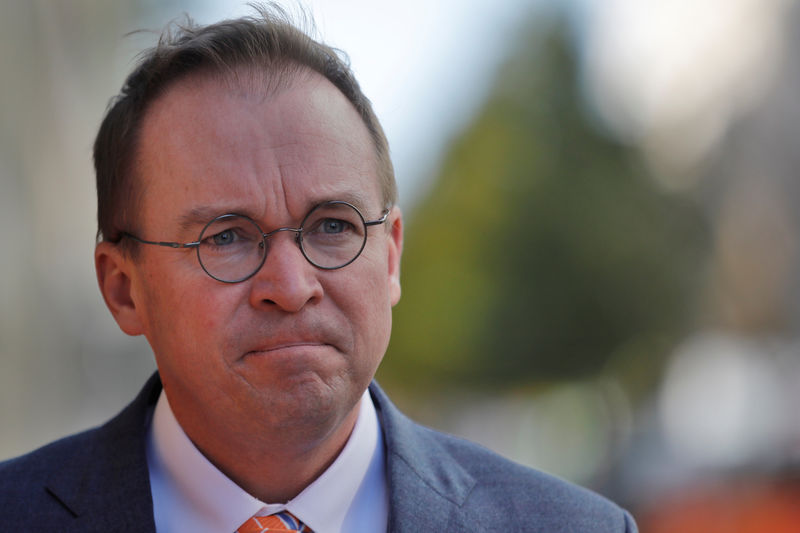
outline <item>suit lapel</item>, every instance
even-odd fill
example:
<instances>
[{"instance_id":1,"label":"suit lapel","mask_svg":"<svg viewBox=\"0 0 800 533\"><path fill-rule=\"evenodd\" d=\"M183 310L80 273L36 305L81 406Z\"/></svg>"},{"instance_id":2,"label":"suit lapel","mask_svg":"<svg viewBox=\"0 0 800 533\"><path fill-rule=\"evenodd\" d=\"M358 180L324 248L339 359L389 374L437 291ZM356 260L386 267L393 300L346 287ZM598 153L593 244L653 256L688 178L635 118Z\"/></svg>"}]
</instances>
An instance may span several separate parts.
<instances>
[{"instance_id":1,"label":"suit lapel","mask_svg":"<svg viewBox=\"0 0 800 533\"><path fill-rule=\"evenodd\" d=\"M389 531L393 533L436 531L468 531L470 521L463 505L476 483L475 479L454 459L434 432L416 424L400 413L374 382L370 389L380 420L385 439L387 459L387 472L390 495Z\"/></svg>"},{"instance_id":2,"label":"suit lapel","mask_svg":"<svg viewBox=\"0 0 800 533\"><path fill-rule=\"evenodd\" d=\"M116 417L86 437L86 443L51 476L45 489L76 518L74 531L155 531L152 502L146 456L146 431L149 415L161 390L160 378L155 374L132 403ZM464 503L477 482L452 456L435 432L419 426L400 413L374 382L370 389L381 423L386 445L386 464L390 495L389 532L395 533L415 533L469 530L471 521Z\"/></svg>"},{"instance_id":3,"label":"suit lapel","mask_svg":"<svg viewBox=\"0 0 800 533\"><path fill-rule=\"evenodd\" d=\"M135 400L118 415L103 426L86 436L85 445L76 450L72 456L63 461L62 468L52 475L46 487L47 491L76 517L76 531L155 531L149 477L146 456L146 431L149 414L161 390L161 383L156 373L147 383Z\"/></svg>"}]
</instances>

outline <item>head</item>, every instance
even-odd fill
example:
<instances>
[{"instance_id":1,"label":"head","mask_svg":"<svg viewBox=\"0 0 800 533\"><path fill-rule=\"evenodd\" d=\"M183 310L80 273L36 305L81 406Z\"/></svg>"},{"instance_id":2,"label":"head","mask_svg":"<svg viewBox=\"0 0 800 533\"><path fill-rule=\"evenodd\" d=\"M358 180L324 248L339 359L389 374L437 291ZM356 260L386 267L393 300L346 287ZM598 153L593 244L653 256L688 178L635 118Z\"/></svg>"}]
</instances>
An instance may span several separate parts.
<instances>
[{"instance_id":1,"label":"head","mask_svg":"<svg viewBox=\"0 0 800 533\"><path fill-rule=\"evenodd\" d=\"M301 69L319 73L339 89L354 107L370 134L379 167L377 178L380 182L384 205L389 208L397 202L397 189L386 137L369 100L363 93L342 53L314 40L291 22L287 14L275 5L269 9L256 7L258 16L226 21L206 26L197 26L189 20L184 24L166 28L155 47L143 53L138 65L125 81L121 93L112 100L99 130L94 147L94 158L98 199L98 240L120 242L120 232L138 228L137 207L143 193L141 184L137 182L134 159L140 139L142 121L152 103L179 80L202 74L231 79L251 75L266 83L265 90L278 90ZM130 243L123 241L122 246L127 250Z\"/></svg>"},{"instance_id":2,"label":"head","mask_svg":"<svg viewBox=\"0 0 800 533\"><path fill-rule=\"evenodd\" d=\"M167 396L179 422L198 447L234 479L244 451L230 448L245 443L261 450L311 450L350 432L360 396L370 382L388 344L391 327L391 309L400 297L399 264L402 245L402 217L397 207L385 139L367 101L344 64L329 49L308 39L284 20L265 13L262 18L230 21L204 28L185 29L161 41L126 82L125 92L109 111L96 144L101 236L95 255L99 285L108 306L122 330L131 335L144 334L153 349ZM194 242L210 219L229 213L245 215L267 233L279 228L299 228L307 213L322 202L344 200L356 206L368 221L388 213L385 223L368 227L366 244L357 259L339 270L322 270L303 257L294 232L285 231L269 236L264 263L253 276L237 283L223 283L204 272L194 251L126 242L137 251L125 250L123 232L151 241ZM281 430L282 442L263 430L263 443L239 434L255 422L265 430Z\"/></svg>"}]
</instances>

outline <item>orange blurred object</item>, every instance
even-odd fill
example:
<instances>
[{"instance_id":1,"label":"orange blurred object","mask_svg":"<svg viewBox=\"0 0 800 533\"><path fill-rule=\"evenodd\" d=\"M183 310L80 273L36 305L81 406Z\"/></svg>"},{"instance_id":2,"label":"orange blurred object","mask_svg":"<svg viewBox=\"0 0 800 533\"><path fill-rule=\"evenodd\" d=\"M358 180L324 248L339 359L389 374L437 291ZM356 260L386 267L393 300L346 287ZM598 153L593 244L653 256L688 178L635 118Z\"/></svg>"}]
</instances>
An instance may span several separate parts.
<instances>
[{"instance_id":1,"label":"orange blurred object","mask_svg":"<svg viewBox=\"0 0 800 533\"><path fill-rule=\"evenodd\" d=\"M642 533L800 533L800 480L788 480L774 481L737 479L731 482L719 482L688 488L659 499L659 501L638 512L636 518Z\"/></svg>"}]
</instances>

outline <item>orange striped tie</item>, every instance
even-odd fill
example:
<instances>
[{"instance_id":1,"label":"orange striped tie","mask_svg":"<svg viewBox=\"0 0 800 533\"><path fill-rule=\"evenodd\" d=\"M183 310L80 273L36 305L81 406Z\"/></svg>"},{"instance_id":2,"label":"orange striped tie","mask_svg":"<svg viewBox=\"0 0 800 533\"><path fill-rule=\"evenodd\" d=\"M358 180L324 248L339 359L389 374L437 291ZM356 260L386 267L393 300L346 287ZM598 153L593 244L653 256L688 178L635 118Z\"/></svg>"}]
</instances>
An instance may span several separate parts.
<instances>
[{"instance_id":1,"label":"orange striped tie","mask_svg":"<svg viewBox=\"0 0 800 533\"><path fill-rule=\"evenodd\" d=\"M305 525L296 517L287 511L282 512L267 516L256 516L252 517L238 528L236 533L257 533L276 532L313 533L311 529Z\"/></svg>"}]
</instances>

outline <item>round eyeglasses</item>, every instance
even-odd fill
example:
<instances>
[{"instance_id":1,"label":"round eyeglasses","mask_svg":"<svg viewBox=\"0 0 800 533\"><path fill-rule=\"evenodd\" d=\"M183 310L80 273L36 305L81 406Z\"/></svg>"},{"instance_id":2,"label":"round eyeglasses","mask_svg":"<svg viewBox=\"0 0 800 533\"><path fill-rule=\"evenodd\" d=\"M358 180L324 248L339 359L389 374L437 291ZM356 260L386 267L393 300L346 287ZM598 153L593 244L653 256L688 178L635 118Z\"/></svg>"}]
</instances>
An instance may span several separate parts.
<instances>
[{"instance_id":1,"label":"round eyeglasses","mask_svg":"<svg viewBox=\"0 0 800 533\"><path fill-rule=\"evenodd\" d=\"M372 221L366 221L358 209L352 204L342 201L328 201L315 206L304 218L299 228L282 227L265 234L255 221L245 215L233 214L220 215L204 226L197 241L186 243L151 241L142 239L126 232L121 234L140 243L175 248L195 248L201 268L211 277L225 283L236 283L244 281L255 275L264 263L268 252L268 239L277 233L286 231L295 233L295 240L307 261L318 268L326 270L339 269L353 262L360 255L366 244L368 226L381 225L387 220L389 209L385 210L380 218Z\"/></svg>"}]
</instances>

